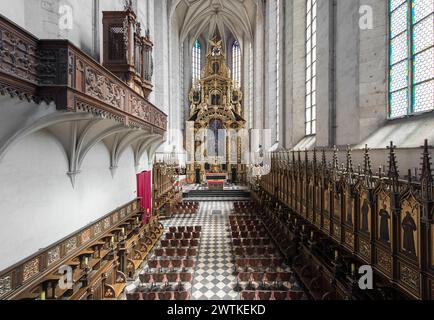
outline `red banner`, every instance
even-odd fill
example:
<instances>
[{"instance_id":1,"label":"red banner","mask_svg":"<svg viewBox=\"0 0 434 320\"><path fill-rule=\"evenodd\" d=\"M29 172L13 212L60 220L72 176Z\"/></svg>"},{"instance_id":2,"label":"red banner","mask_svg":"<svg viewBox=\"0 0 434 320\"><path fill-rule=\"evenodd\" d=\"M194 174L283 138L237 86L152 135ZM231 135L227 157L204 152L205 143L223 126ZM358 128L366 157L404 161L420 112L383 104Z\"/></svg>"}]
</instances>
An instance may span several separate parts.
<instances>
[{"instance_id":1,"label":"red banner","mask_svg":"<svg viewBox=\"0 0 434 320\"><path fill-rule=\"evenodd\" d=\"M141 207L145 214L143 224L148 222L152 215L152 175L151 171L145 171L137 175L137 195L140 199Z\"/></svg>"}]
</instances>

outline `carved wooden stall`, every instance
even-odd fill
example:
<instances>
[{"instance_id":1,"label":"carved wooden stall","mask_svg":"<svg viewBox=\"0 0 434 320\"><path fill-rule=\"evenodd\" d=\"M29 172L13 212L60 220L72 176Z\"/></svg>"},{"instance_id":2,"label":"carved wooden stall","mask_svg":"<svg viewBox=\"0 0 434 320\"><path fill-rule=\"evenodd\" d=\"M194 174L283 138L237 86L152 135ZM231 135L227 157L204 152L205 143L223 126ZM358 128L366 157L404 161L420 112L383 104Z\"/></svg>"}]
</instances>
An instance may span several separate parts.
<instances>
[{"instance_id":1,"label":"carved wooden stall","mask_svg":"<svg viewBox=\"0 0 434 320\"><path fill-rule=\"evenodd\" d=\"M400 178L394 144L389 145L388 168L386 173L381 170L374 175L371 168L369 149L365 147L363 167L354 170L351 149L347 149L346 164L338 167L338 150L334 149L332 161L327 163L325 150L318 161L318 151L293 152L281 151L270 154L271 172L262 178L259 189L252 197L262 206L267 226L279 245L283 254L290 260L296 273L312 297L318 299L434 299L434 237L433 214L433 182L428 141L423 148L420 176L414 177L410 171L406 179ZM358 279L359 266L372 265L375 275L375 290L359 290Z\"/></svg>"},{"instance_id":2,"label":"carved wooden stall","mask_svg":"<svg viewBox=\"0 0 434 320\"><path fill-rule=\"evenodd\" d=\"M0 299L44 299L87 300L118 299L126 286L127 277L132 276L160 238L164 229L157 219L153 219L146 225L142 224L143 213L140 208L140 200L134 200L89 226L49 247L0 273Z\"/></svg>"},{"instance_id":3,"label":"carved wooden stall","mask_svg":"<svg viewBox=\"0 0 434 320\"><path fill-rule=\"evenodd\" d=\"M153 203L154 213L162 218L165 217L170 217L173 211L173 207L181 201L182 201L182 190L177 185L177 173L179 169L168 164L168 161L163 160L161 161L155 161L153 167L152 181L153 189Z\"/></svg>"}]
</instances>

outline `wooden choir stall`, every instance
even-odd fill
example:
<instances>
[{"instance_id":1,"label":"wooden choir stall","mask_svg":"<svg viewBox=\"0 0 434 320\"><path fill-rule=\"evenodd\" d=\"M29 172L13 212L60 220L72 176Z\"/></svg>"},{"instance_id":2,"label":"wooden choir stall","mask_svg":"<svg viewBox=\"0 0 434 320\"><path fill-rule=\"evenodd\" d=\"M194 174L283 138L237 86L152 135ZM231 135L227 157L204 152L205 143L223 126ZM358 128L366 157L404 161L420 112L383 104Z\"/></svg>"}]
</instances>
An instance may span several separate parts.
<instances>
[{"instance_id":1,"label":"wooden choir stall","mask_svg":"<svg viewBox=\"0 0 434 320\"><path fill-rule=\"evenodd\" d=\"M0 276L1 284L7 284L6 289L0 292L0 299L29 300L108 300L119 299L126 286L127 279L133 278L143 262L163 233L163 226L159 223L157 218L152 218L147 224L143 224L143 213L140 208L139 199L134 201L110 214L88 227L55 244L20 263L4 271Z\"/></svg>"},{"instance_id":2,"label":"wooden choir stall","mask_svg":"<svg viewBox=\"0 0 434 320\"><path fill-rule=\"evenodd\" d=\"M325 151L320 155L317 150L301 152L280 151L270 154L271 172L260 179L258 191L253 194L254 199L262 209L265 223L312 299L345 299L417 299L434 300L434 254L433 181L428 143L426 140L422 152L420 173L416 176L409 172L404 180L399 174L395 147L392 142L389 147L388 166L376 174L372 172L369 148L364 149L364 164L357 169L353 168L351 148L346 153L346 165L339 167L338 150L333 150L333 160L328 164ZM374 290L361 290L359 286L359 269L363 266L372 266L374 274Z\"/></svg>"}]
</instances>

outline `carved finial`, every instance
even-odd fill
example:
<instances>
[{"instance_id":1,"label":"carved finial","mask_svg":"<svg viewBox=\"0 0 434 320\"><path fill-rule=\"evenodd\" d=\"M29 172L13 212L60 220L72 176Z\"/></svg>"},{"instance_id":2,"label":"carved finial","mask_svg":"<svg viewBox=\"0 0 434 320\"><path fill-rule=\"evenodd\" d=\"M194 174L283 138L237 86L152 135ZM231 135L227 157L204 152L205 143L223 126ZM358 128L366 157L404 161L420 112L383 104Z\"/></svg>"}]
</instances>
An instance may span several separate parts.
<instances>
[{"instance_id":1,"label":"carved finial","mask_svg":"<svg viewBox=\"0 0 434 320\"><path fill-rule=\"evenodd\" d=\"M422 146L423 150L422 157L422 162L421 181L428 183L432 183L433 181L431 165L431 157L429 151L429 147L427 138L424 142L424 146Z\"/></svg>"},{"instance_id":2,"label":"carved finial","mask_svg":"<svg viewBox=\"0 0 434 320\"><path fill-rule=\"evenodd\" d=\"M138 22L136 24L136 33L141 36L142 30L141 24L142 23Z\"/></svg>"},{"instance_id":3,"label":"carved finial","mask_svg":"<svg viewBox=\"0 0 434 320\"><path fill-rule=\"evenodd\" d=\"M407 181L410 186L412 182L412 174L411 169L408 169L408 172Z\"/></svg>"},{"instance_id":4,"label":"carved finial","mask_svg":"<svg viewBox=\"0 0 434 320\"><path fill-rule=\"evenodd\" d=\"M133 1L131 0L124 0L124 11L133 11Z\"/></svg>"},{"instance_id":5,"label":"carved finial","mask_svg":"<svg viewBox=\"0 0 434 320\"><path fill-rule=\"evenodd\" d=\"M347 148L346 169L347 173L353 173L352 153L352 150L349 144L347 147Z\"/></svg>"},{"instance_id":6,"label":"carved finial","mask_svg":"<svg viewBox=\"0 0 434 320\"><path fill-rule=\"evenodd\" d=\"M317 151L315 147L313 150L313 168L315 172L317 168Z\"/></svg>"},{"instance_id":7,"label":"carved finial","mask_svg":"<svg viewBox=\"0 0 434 320\"><path fill-rule=\"evenodd\" d=\"M298 159L298 165L300 169L301 165L301 150L298 150L297 153L298 157L297 155Z\"/></svg>"},{"instance_id":8,"label":"carved finial","mask_svg":"<svg viewBox=\"0 0 434 320\"><path fill-rule=\"evenodd\" d=\"M322 152L322 156L321 165L323 169L325 169L327 165L326 156L325 149L323 149Z\"/></svg>"},{"instance_id":9,"label":"carved finial","mask_svg":"<svg viewBox=\"0 0 434 320\"><path fill-rule=\"evenodd\" d=\"M396 146L395 147L392 141L390 142L390 146L388 147L389 151L389 166L388 177L393 181L391 182L397 183L397 182L399 178L399 172L398 172L396 156L395 152Z\"/></svg>"},{"instance_id":10,"label":"carved finial","mask_svg":"<svg viewBox=\"0 0 434 320\"><path fill-rule=\"evenodd\" d=\"M334 145L333 152L333 161L332 165L334 170L338 170L339 169L338 156L338 151L339 151L337 147L335 146Z\"/></svg>"},{"instance_id":11,"label":"carved finial","mask_svg":"<svg viewBox=\"0 0 434 320\"><path fill-rule=\"evenodd\" d=\"M421 177L420 175L421 181L421 186L422 194L423 198L427 200L427 201L431 201L433 197L433 179L431 165L431 157L429 151L428 139L424 141L424 142L422 158L422 162Z\"/></svg>"},{"instance_id":12,"label":"carved finial","mask_svg":"<svg viewBox=\"0 0 434 320\"><path fill-rule=\"evenodd\" d=\"M364 152L364 167L363 174L371 176L372 174L371 163L369 151L371 150L368 147L368 145L365 145Z\"/></svg>"}]
</instances>

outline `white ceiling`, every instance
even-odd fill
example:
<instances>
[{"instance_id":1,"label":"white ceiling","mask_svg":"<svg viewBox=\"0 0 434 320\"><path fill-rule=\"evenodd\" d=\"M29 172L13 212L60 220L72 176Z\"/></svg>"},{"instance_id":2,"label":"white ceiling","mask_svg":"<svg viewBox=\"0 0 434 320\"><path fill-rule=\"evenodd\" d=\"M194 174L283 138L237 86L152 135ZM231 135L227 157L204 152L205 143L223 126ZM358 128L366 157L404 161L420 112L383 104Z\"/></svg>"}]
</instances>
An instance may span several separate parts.
<instances>
[{"instance_id":1,"label":"white ceiling","mask_svg":"<svg viewBox=\"0 0 434 320\"><path fill-rule=\"evenodd\" d=\"M202 35L206 38L211 38L217 31L225 41L231 34L240 41L244 38L249 41L253 40L256 19L258 10L258 4L262 0L171 0L170 9L170 18L175 20L179 23L180 39L182 42L187 39L195 39Z\"/></svg>"}]
</instances>

